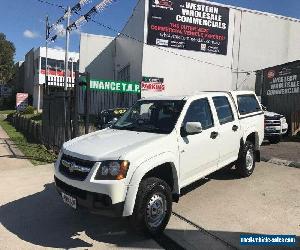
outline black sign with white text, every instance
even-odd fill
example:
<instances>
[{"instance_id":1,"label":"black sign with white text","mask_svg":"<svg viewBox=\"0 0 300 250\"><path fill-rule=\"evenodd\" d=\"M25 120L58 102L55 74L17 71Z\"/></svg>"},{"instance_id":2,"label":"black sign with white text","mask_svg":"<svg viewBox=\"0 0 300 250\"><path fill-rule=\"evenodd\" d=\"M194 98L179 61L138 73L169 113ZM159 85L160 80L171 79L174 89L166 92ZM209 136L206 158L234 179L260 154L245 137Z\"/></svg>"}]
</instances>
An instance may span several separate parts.
<instances>
[{"instance_id":1,"label":"black sign with white text","mask_svg":"<svg viewBox=\"0 0 300 250\"><path fill-rule=\"evenodd\" d=\"M149 0L148 31L147 44L180 49L198 51L226 55L227 53L228 36L229 14L229 10L228 8L190 0L186 1L182 0Z\"/></svg>"},{"instance_id":2,"label":"black sign with white text","mask_svg":"<svg viewBox=\"0 0 300 250\"><path fill-rule=\"evenodd\" d=\"M300 66L299 62L297 66L297 64L293 64L275 67L264 70L264 82L263 95L268 96L283 95L300 94Z\"/></svg>"}]
</instances>

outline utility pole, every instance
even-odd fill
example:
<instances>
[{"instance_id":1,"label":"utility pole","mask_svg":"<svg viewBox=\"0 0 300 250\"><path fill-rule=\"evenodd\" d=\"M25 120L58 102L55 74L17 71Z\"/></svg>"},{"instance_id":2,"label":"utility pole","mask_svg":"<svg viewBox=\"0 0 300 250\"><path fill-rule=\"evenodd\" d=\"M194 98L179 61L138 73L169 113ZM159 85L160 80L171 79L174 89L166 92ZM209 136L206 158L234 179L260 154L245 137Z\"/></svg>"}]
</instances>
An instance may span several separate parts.
<instances>
[{"instance_id":1,"label":"utility pole","mask_svg":"<svg viewBox=\"0 0 300 250\"><path fill-rule=\"evenodd\" d=\"M49 31L49 18L47 14L46 19L46 49L45 66L45 87L46 91L43 93L45 93L49 94L48 89L48 69L47 71L48 67L48 47Z\"/></svg>"},{"instance_id":2,"label":"utility pole","mask_svg":"<svg viewBox=\"0 0 300 250\"><path fill-rule=\"evenodd\" d=\"M65 55L65 72L64 85L64 89L66 92L68 87L67 85L68 69L68 55L69 47L70 33L68 29L68 28L70 24L71 9L69 5L68 8L67 13L67 17L66 34L66 38Z\"/></svg>"}]
</instances>

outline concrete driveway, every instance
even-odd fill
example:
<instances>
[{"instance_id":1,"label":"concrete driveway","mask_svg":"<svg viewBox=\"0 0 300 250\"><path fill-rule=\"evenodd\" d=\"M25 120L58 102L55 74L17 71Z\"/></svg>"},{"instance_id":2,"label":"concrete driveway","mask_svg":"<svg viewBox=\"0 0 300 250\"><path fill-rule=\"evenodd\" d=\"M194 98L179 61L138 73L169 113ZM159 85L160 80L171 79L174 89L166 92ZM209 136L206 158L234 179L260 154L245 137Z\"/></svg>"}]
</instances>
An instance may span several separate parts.
<instances>
[{"instance_id":1,"label":"concrete driveway","mask_svg":"<svg viewBox=\"0 0 300 250\"><path fill-rule=\"evenodd\" d=\"M159 249L160 247L155 241L136 234L130 230L126 219L111 219L73 210L63 204L55 189L53 182L53 165L45 165L47 166L27 167L11 170L1 170L0 174L1 178L0 187L0 249L37 249L52 248L67 249L74 248L85 249L89 248L100 249L117 248L115 247L128 248Z\"/></svg>"},{"instance_id":2,"label":"concrete driveway","mask_svg":"<svg viewBox=\"0 0 300 250\"><path fill-rule=\"evenodd\" d=\"M262 162L257 165L253 175L248 178L242 179L238 179L233 171L220 171L211 175L206 180L201 180L185 189L179 203L173 206L174 215L171 220L165 233L182 246L188 249L291 249L289 248L268 247L262 248L240 247L240 233L262 234L260 235L273 234L288 234L297 235L298 242L297 249L300 249L300 169L285 167Z\"/></svg>"},{"instance_id":3,"label":"concrete driveway","mask_svg":"<svg viewBox=\"0 0 300 250\"><path fill-rule=\"evenodd\" d=\"M244 249L239 246L239 237L241 232L265 234L295 234L300 235L300 169L286 168L261 162L257 167L254 175L246 179L237 179L233 173L219 173L211 175L207 180L202 180L186 189L178 205L174 203L174 213L166 230L166 236L157 241L164 246L169 246L169 249ZM0 249L34 249L51 248L68 249L72 248L81 249L91 248L98 249L119 248L156 249L162 248L157 242L137 234L130 229L126 219L112 219L75 211L63 204L55 189L53 182L53 165L33 167L26 166L15 169L1 169L0 196Z\"/></svg>"}]
</instances>

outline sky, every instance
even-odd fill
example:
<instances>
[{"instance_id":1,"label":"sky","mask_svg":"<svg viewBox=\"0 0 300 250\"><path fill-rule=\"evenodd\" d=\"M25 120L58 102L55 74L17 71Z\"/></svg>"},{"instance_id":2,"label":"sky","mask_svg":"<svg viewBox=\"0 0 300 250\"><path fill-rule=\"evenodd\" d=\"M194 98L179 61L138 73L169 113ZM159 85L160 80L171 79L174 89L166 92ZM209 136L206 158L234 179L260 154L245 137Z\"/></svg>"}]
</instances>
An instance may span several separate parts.
<instances>
[{"instance_id":1,"label":"sky","mask_svg":"<svg viewBox=\"0 0 300 250\"><path fill-rule=\"evenodd\" d=\"M45 45L45 18L48 14L51 23L55 22L57 19L63 15L64 11L58 7L37 1L39 0L0 0L0 31L6 35L8 40L12 41L15 45L16 49L15 61L24 60L24 56L31 48ZM214 0L214 2L247 8L296 18L300 18L300 0ZM117 0L102 12L97 15L93 18L99 22L114 28L116 30L121 31L126 22L131 15L134 8L139 0ZM70 51L79 51L79 42L80 32L113 36L117 34L115 32L90 22L83 25L79 30L72 32L70 40ZM74 6L79 0L45 0L51 3L66 6ZM65 37L60 37L56 42L51 44L50 47L64 49ZM101 0L91 0L91 3L85 6L81 13L84 14ZM77 17L75 14L71 21L75 21Z\"/></svg>"}]
</instances>

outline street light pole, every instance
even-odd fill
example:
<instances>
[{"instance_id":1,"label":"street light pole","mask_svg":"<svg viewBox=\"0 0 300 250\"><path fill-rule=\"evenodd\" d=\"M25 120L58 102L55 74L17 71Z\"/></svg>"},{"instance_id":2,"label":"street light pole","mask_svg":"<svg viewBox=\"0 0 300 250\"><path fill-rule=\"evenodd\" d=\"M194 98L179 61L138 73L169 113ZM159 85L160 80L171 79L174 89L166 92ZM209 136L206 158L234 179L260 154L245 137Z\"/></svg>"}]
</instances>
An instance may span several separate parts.
<instances>
[{"instance_id":1,"label":"street light pole","mask_svg":"<svg viewBox=\"0 0 300 250\"><path fill-rule=\"evenodd\" d=\"M68 68L68 55L69 47L70 33L68 29L68 28L70 24L70 20L71 10L70 6L68 6L67 14L67 18L66 35L66 39L65 56L65 72L64 85L64 89L66 92L68 87L67 84Z\"/></svg>"}]
</instances>

